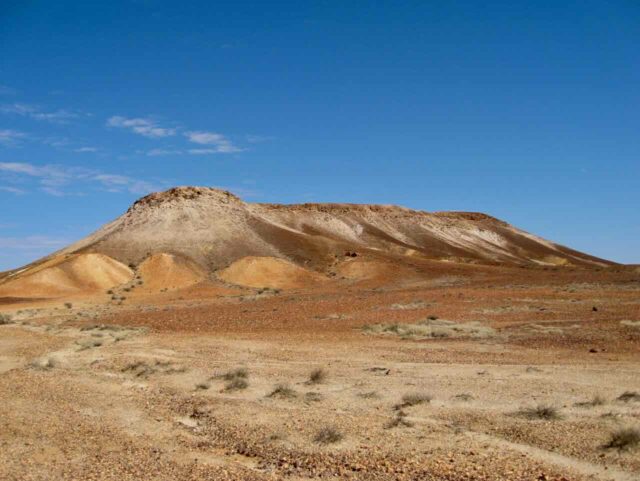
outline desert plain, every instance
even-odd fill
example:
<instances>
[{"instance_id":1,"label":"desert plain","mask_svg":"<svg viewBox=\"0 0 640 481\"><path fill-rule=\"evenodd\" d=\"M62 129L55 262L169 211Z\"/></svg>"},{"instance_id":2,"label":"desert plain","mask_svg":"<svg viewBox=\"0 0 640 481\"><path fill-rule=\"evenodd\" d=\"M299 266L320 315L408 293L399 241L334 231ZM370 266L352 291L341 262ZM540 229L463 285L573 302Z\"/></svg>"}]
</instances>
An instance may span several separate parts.
<instances>
[{"instance_id":1,"label":"desert plain","mask_svg":"<svg viewBox=\"0 0 640 481\"><path fill-rule=\"evenodd\" d=\"M150 197L89 239L24 268L0 275L0 480L293 480L320 479L387 480L593 480L632 481L640 477L640 268L600 260L561 248L525 234L521 245L500 221L469 214L416 220L412 213L381 208L300 206L293 208L239 204L225 193L183 189ZM204 234L225 240L224 245L206 240ZM216 211L215 219L203 219L203 212ZM448 227L429 227L444 218ZM427 239L425 231L438 236L438 242Z\"/></svg>"}]
</instances>

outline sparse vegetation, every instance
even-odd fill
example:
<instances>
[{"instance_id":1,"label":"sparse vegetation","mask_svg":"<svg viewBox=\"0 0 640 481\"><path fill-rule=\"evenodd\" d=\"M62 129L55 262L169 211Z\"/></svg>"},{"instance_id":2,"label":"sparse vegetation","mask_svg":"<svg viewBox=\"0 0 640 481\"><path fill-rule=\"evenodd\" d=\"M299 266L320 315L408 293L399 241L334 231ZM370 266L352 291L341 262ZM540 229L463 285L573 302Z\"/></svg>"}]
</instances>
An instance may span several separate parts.
<instances>
[{"instance_id":1,"label":"sparse vegetation","mask_svg":"<svg viewBox=\"0 0 640 481\"><path fill-rule=\"evenodd\" d=\"M12 318L12 316L8 314L0 314L0 325L6 325L11 324L13 323Z\"/></svg>"},{"instance_id":2,"label":"sparse vegetation","mask_svg":"<svg viewBox=\"0 0 640 481\"><path fill-rule=\"evenodd\" d=\"M310 374L308 383L311 384L318 384L322 383L326 380L327 376L327 372L323 369L322 368L318 368L313 370Z\"/></svg>"},{"instance_id":3,"label":"sparse vegetation","mask_svg":"<svg viewBox=\"0 0 640 481\"><path fill-rule=\"evenodd\" d=\"M455 400L467 402L473 400L474 400L474 396L468 393L462 393L454 396L453 399Z\"/></svg>"},{"instance_id":4,"label":"sparse vegetation","mask_svg":"<svg viewBox=\"0 0 640 481\"><path fill-rule=\"evenodd\" d=\"M80 351L98 347L102 346L104 344L104 340L97 338L84 338L86 339L81 339L75 342L79 345L79 348Z\"/></svg>"},{"instance_id":5,"label":"sparse vegetation","mask_svg":"<svg viewBox=\"0 0 640 481\"><path fill-rule=\"evenodd\" d=\"M56 367L57 361L51 357L43 357L45 358L36 359L30 363L30 367L35 369L42 370L48 370Z\"/></svg>"},{"instance_id":6,"label":"sparse vegetation","mask_svg":"<svg viewBox=\"0 0 640 481\"><path fill-rule=\"evenodd\" d=\"M428 394L420 392L416 392L410 393L404 395L401 402L395 406L396 411L406 407L410 407L426 403L428 403L432 400L432 396Z\"/></svg>"},{"instance_id":7,"label":"sparse vegetation","mask_svg":"<svg viewBox=\"0 0 640 481\"><path fill-rule=\"evenodd\" d=\"M289 399L294 398L298 395L292 388L285 384L277 384L270 394L269 393L267 397Z\"/></svg>"},{"instance_id":8,"label":"sparse vegetation","mask_svg":"<svg viewBox=\"0 0 640 481\"><path fill-rule=\"evenodd\" d=\"M620 322L622 325L630 327L640 328L640 320L638 321L628 320L624 320Z\"/></svg>"},{"instance_id":9,"label":"sparse vegetation","mask_svg":"<svg viewBox=\"0 0 640 481\"><path fill-rule=\"evenodd\" d=\"M412 310L421 309L425 308L429 306L429 304L423 301L414 301L406 304L400 303L391 304L390 309L393 310Z\"/></svg>"},{"instance_id":10,"label":"sparse vegetation","mask_svg":"<svg viewBox=\"0 0 640 481\"><path fill-rule=\"evenodd\" d=\"M342 440L344 436L339 430L334 427L325 427L318 431L314 437L314 441L319 444L327 445L336 443Z\"/></svg>"},{"instance_id":11,"label":"sparse vegetation","mask_svg":"<svg viewBox=\"0 0 640 481\"><path fill-rule=\"evenodd\" d=\"M612 449L617 449L620 451L625 451L640 445L640 430L633 428L624 428L611 433L610 439L605 446L605 448Z\"/></svg>"},{"instance_id":12,"label":"sparse vegetation","mask_svg":"<svg viewBox=\"0 0 640 481\"><path fill-rule=\"evenodd\" d=\"M413 427L414 423L406 419L406 415L403 411L399 411L396 416L385 425L385 429L390 429L398 427Z\"/></svg>"},{"instance_id":13,"label":"sparse vegetation","mask_svg":"<svg viewBox=\"0 0 640 481\"><path fill-rule=\"evenodd\" d=\"M73 304L69 302L65 302L67 303L64 303L64 305L67 309L71 309L73 306Z\"/></svg>"},{"instance_id":14,"label":"sparse vegetation","mask_svg":"<svg viewBox=\"0 0 640 481\"><path fill-rule=\"evenodd\" d=\"M592 400L580 402L575 403L575 406L580 407L586 407L584 408L590 407L601 406L605 404L606 404L606 399L602 396L598 394L591 399Z\"/></svg>"},{"instance_id":15,"label":"sparse vegetation","mask_svg":"<svg viewBox=\"0 0 640 481\"><path fill-rule=\"evenodd\" d=\"M493 336L496 332L491 327L485 326L476 321L464 323L458 323L451 321L432 319L430 315L428 319L411 324L403 324L399 323L368 325L364 326L363 330L371 334L393 334L405 339L415 339L461 337L484 338Z\"/></svg>"},{"instance_id":16,"label":"sparse vegetation","mask_svg":"<svg viewBox=\"0 0 640 481\"><path fill-rule=\"evenodd\" d=\"M626 391L617 398L618 401L627 402L635 401L636 402L640 402L640 393L633 391Z\"/></svg>"},{"instance_id":17,"label":"sparse vegetation","mask_svg":"<svg viewBox=\"0 0 640 481\"><path fill-rule=\"evenodd\" d=\"M535 407L521 409L518 413L519 415L528 419L537 420L558 420L562 418L557 408L549 405L539 405Z\"/></svg>"},{"instance_id":18,"label":"sparse vegetation","mask_svg":"<svg viewBox=\"0 0 640 481\"><path fill-rule=\"evenodd\" d=\"M207 390L212 386L207 382L201 382L197 384L196 385L196 390Z\"/></svg>"},{"instance_id":19,"label":"sparse vegetation","mask_svg":"<svg viewBox=\"0 0 640 481\"><path fill-rule=\"evenodd\" d=\"M169 374L167 375L173 374L184 373L187 369L182 366L177 366L169 361L156 360L154 364L151 365L144 361L136 361L128 364L120 371L124 373L131 373L136 377L143 377L145 378L156 373Z\"/></svg>"},{"instance_id":20,"label":"sparse vegetation","mask_svg":"<svg viewBox=\"0 0 640 481\"><path fill-rule=\"evenodd\" d=\"M244 378L240 377L235 377L227 382L225 386L225 390L228 391L242 390L247 388L249 385L248 381Z\"/></svg>"},{"instance_id":21,"label":"sparse vegetation","mask_svg":"<svg viewBox=\"0 0 640 481\"><path fill-rule=\"evenodd\" d=\"M358 396L364 399L379 399L380 397L380 395L375 391L369 391L367 392L359 393Z\"/></svg>"},{"instance_id":22,"label":"sparse vegetation","mask_svg":"<svg viewBox=\"0 0 640 481\"><path fill-rule=\"evenodd\" d=\"M304 401L307 402L318 402L322 401L323 397L320 393L316 392L306 392L304 396Z\"/></svg>"},{"instance_id":23,"label":"sparse vegetation","mask_svg":"<svg viewBox=\"0 0 640 481\"><path fill-rule=\"evenodd\" d=\"M220 376L226 381L232 381L238 379L248 379L249 373L247 368L242 367L230 370Z\"/></svg>"}]
</instances>

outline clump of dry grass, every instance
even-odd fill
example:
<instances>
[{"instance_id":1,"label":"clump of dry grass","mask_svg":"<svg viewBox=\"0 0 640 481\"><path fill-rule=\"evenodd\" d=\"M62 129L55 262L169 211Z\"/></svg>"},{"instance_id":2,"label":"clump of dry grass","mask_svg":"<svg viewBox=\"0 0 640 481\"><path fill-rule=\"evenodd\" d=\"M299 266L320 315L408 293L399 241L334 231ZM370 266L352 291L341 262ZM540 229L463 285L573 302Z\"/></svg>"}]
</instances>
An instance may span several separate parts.
<instances>
[{"instance_id":1,"label":"clump of dry grass","mask_svg":"<svg viewBox=\"0 0 640 481\"><path fill-rule=\"evenodd\" d=\"M424 301L417 300L406 304L400 303L391 304L390 309L393 310L414 310L426 308L430 305Z\"/></svg>"},{"instance_id":2,"label":"clump of dry grass","mask_svg":"<svg viewBox=\"0 0 640 481\"><path fill-rule=\"evenodd\" d=\"M158 370L147 363L143 361L136 361L126 365L125 367L120 370L124 373L132 373L136 377L146 377L155 373Z\"/></svg>"},{"instance_id":3,"label":"clump of dry grass","mask_svg":"<svg viewBox=\"0 0 640 481\"><path fill-rule=\"evenodd\" d=\"M225 391L233 391L246 389L249 385L248 381L244 378L240 377L236 377L228 381L225 386Z\"/></svg>"},{"instance_id":4,"label":"clump of dry grass","mask_svg":"<svg viewBox=\"0 0 640 481\"><path fill-rule=\"evenodd\" d=\"M620 451L625 451L640 445L640 430L633 428L624 428L611 433L609 441L604 447L611 449L617 449Z\"/></svg>"},{"instance_id":5,"label":"clump of dry grass","mask_svg":"<svg viewBox=\"0 0 640 481\"><path fill-rule=\"evenodd\" d=\"M636 402L640 401L640 393L633 391L626 391L618 397L617 400L625 402L636 401Z\"/></svg>"},{"instance_id":6,"label":"clump of dry grass","mask_svg":"<svg viewBox=\"0 0 640 481\"><path fill-rule=\"evenodd\" d=\"M329 426L321 429L315 434L314 440L316 443L325 445L329 444L333 444L338 442L342 440L344 436L338 429L334 427Z\"/></svg>"},{"instance_id":7,"label":"clump of dry grass","mask_svg":"<svg viewBox=\"0 0 640 481\"><path fill-rule=\"evenodd\" d=\"M317 392L306 392L304 396L304 401L307 402L319 402L323 400L323 395Z\"/></svg>"},{"instance_id":8,"label":"clump of dry grass","mask_svg":"<svg viewBox=\"0 0 640 481\"><path fill-rule=\"evenodd\" d=\"M81 351L102 346L105 342L101 339L93 338L89 338L87 339L82 339L75 342L79 345L79 346L78 350Z\"/></svg>"},{"instance_id":9,"label":"clump of dry grass","mask_svg":"<svg viewBox=\"0 0 640 481\"><path fill-rule=\"evenodd\" d=\"M144 361L135 361L128 364L120 370L124 373L131 373L136 377L147 377L156 373L166 374L167 375L183 373L187 371L187 368L183 366L176 366L170 361L156 360L154 364L151 365Z\"/></svg>"},{"instance_id":10,"label":"clump of dry grass","mask_svg":"<svg viewBox=\"0 0 640 481\"><path fill-rule=\"evenodd\" d=\"M476 321L462 323L458 323L451 321L435 319L430 318L434 316L429 316L431 317L411 324L400 323L367 325L363 327L363 330L371 334L391 334L396 335L404 339L418 339L439 338L458 337L485 338L495 336L495 330Z\"/></svg>"},{"instance_id":11,"label":"clump of dry grass","mask_svg":"<svg viewBox=\"0 0 640 481\"><path fill-rule=\"evenodd\" d=\"M398 427L413 427L414 423L406 419L406 413L400 410L395 417L386 424L384 425L385 429L390 429Z\"/></svg>"},{"instance_id":12,"label":"clump of dry grass","mask_svg":"<svg viewBox=\"0 0 640 481\"><path fill-rule=\"evenodd\" d=\"M242 367L234 369L228 371L221 376L224 380L228 381L232 381L236 379L247 379L249 376L249 372L247 368Z\"/></svg>"},{"instance_id":13,"label":"clump of dry grass","mask_svg":"<svg viewBox=\"0 0 640 481\"><path fill-rule=\"evenodd\" d=\"M317 368L310 372L308 383L311 384L318 384L323 383L326 379L328 375L326 371L321 368Z\"/></svg>"},{"instance_id":14,"label":"clump of dry grass","mask_svg":"<svg viewBox=\"0 0 640 481\"><path fill-rule=\"evenodd\" d=\"M221 378L226 381L225 387L225 391L232 391L246 389L249 385L248 381L249 373L248 369L244 367L241 367L230 370L223 374L219 376L215 376L211 379L215 379L216 377Z\"/></svg>"},{"instance_id":15,"label":"clump of dry grass","mask_svg":"<svg viewBox=\"0 0 640 481\"><path fill-rule=\"evenodd\" d=\"M12 316L8 314L0 314L0 325L7 325L13 323L12 318Z\"/></svg>"},{"instance_id":16,"label":"clump of dry grass","mask_svg":"<svg viewBox=\"0 0 640 481\"><path fill-rule=\"evenodd\" d=\"M400 410L405 407L410 407L426 403L428 403L432 400L432 396L426 393L420 392L416 392L412 393L408 393L403 396L401 403L397 404L395 407L396 410Z\"/></svg>"},{"instance_id":17,"label":"clump of dry grass","mask_svg":"<svg viewBox=\"0 0 640 481\"><path fill-rule=\"evenodd\" d=\"M535 407L521 409L518 413L521 416L529 419L550 420L558 420L562 418L557 408L549 405L539 405Z\"/></svg>"},{"instance_id":18,"label":"clump of dry grass","mask_svg":"<svg viewBox=\"0 0 640 481\"><path fill-rule=\"evenodd\" d=\"M455 400L467 402L468 401L474 400L474 396L468 393L462 393L454 396L454 398Z\"/></svg>"},{"instance_id":19,"label":"clump of dry grass","mask_svg":"<svg viewBox=\"0 0 640 481\"><path fill-rule=\"evenodd\" d=\"M195 385L197 391L198 390L207 390L211 387L210 383L206 382L201 382Z\"/></svg>"},{"instance_id":20,"label":"clump of dry grass","mask_svg":"<svg viewBox=\"0 0 640 481\"><path fill-rule=\"evenodd\" d=\"M606 404L606 399L602 396L598 394L591 399L592 400L574 403L576 407L586 407L584 408L600 406Z\"/></svg>"},{"instance_id":21,"label":"clump of dry grass","mask_svg":"<svg viewBox=\"0 0 640 481\"><path fill-rule=\"evenodd\" d=\"M54 358L50 357L46 357L38 359L31 362L30 365L31 368L41 370L47 370L55 368L57 366L57 362Z\"/></svg>"},{"instance_id":22,"label":"clump of dry grass","mask_svg":"<svg viewBox=\"0 0 640 481\"><path fill-rule=\"evenodd\" d=\"M291 399L297 397L297 393L289 386L285 384L279 384L274 387L271 393L266 396L269 397L274 398Z\"/></svg>"},{"instance_id":23,"label":"clump of dry grass","mask_svg":"<svg viewBox=\"0 0 640 481\"><path fill-rule=\"evenodd\" d=\"M369 392L358 393L358 395L360 398L367 399L379 399L380 397L379 393L375 391L367 391Z\"/></svg>"}]
</instances>

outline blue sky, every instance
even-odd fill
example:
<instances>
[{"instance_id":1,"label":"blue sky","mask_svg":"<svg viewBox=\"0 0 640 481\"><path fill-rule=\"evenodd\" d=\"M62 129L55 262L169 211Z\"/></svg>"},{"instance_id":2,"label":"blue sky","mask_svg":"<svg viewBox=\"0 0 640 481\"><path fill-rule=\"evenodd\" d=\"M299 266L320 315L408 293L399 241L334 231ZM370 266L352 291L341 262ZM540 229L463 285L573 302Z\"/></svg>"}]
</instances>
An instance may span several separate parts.
<instances>
[{"instance_id":1,"label":"blue sky","mask_svg":"<svg viewBox=\"0 0 640 481\"><path fill-rule=\"evenodd\" d=\"M0 270L17 267L85 235L124 212L134 200L147 192L176 185L224 186L250 202L343 202L399 204L418 209L484 211L553 241L621 262L640 264L640 4L636 0L592 1L311 2L29 1L0 4Z\"/></svg>"}]
</instances>

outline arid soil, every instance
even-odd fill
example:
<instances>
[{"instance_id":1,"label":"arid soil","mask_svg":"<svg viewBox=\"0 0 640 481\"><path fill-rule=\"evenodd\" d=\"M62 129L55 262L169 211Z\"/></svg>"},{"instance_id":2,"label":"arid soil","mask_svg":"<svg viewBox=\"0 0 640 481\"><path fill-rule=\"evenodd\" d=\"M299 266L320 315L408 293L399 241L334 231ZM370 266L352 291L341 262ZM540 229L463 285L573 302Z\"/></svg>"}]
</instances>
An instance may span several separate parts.
<instances>
[{"instance_id":1,"label":"arid soil","mask_svg":"<svg viewBox=\"0 0 640 481\"><path fill-rule=\"evenodd\" d=\"M21 297L17 291L0 299L0 407L0 480L268 480L337 479L382 480L640 480L640 445L630 440L612 447L612 433L640 428L640 272L637 267L616 266L597 268L525 266L504 267L419 259L401 263L360 255L335 262L326 280L287 288L238 286L203 274L184 260L160 257L132 269L123 284L56 298ZM156 264L179 274L175 286L153 285Z\"/></svg>"}]
</instances>

